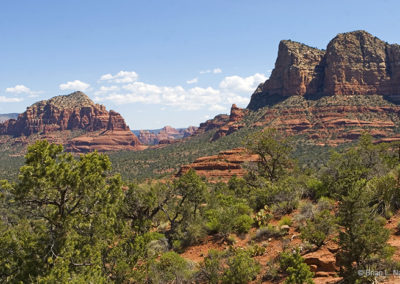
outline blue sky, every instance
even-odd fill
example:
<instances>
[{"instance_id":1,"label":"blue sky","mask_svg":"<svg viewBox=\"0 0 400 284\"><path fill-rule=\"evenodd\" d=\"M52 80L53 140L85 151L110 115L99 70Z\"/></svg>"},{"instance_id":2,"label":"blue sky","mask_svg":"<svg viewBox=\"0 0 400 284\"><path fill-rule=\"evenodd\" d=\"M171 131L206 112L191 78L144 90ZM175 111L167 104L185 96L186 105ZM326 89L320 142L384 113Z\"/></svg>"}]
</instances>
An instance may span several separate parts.
<instances>
[{"instance_id":1,"label":"blue sky","mask_svg":"<svg viewBox=\"0 0 400 284\"><path fill-rule=\"evenodd\" d=\"M220 113L228 113L232 102L245 108L255 87L268 77L276 58L279 41L283 39L293 39L323 49L337 33L363 29L390 43L400 43L399 1L382 0L378 1L327 1L289 0L285 1L251 0L140 0L63 0L0 0L0 113L22 112L33 102L81 89L97 102L117 111L123 115L132 129L150 129L170 125L177 127L196 125Z\"/></svg>"}]
</instances>

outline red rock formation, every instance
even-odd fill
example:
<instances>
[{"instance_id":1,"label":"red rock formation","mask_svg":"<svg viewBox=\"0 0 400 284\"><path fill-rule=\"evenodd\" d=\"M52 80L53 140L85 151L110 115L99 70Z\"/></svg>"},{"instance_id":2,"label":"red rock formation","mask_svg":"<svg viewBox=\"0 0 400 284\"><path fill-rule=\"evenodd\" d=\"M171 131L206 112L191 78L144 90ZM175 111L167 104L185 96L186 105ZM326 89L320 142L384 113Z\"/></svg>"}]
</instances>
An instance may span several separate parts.
<instances>
[{"instance_id":1,"label":"red rock formation","mask_svg":"<svg viewBox=\"0 0 400 284\"><path fill-rule=\"evenodd\" d=\"M221 114L216 116L212 119L210 119L205 122L200 124L199 128L197 129L193 135L196 135L201 134L207 131L219 128L229 122L229 116L225 114Z\"/></svg>"},{"instance_id":2,"label":"red rock formation","mask_svg":"<svg viewBox=\"0 0 400 284\"><path fill-rule=\"evenodd\" d=\"M328 245L326 245L316 251L308 253L303 256L305 263L308 264L316 275L316 277L331 276L336 275L338 271L338 267L336 265L336 257L335 255L338 249L337 245L331 243Z\"/></svg>"},{"instance_id":3,"label":"red rock formation","mask_svg":"<svg viewBox=\"0 0 400 284\"><path fill-rule=\"evenodd\" d=\"M244 116L248 113L248 109L241 109L236 106L236 104L232 104L231 111L228 122L219 128L218 130L213 136L211 140L214 141L222 137L230 134L245 126L241 121Z\"/></svg>"},{"instance_id":4,"label":"red rock formation","mask_svg":"<svg viewBox=\"0 0 400 284\"><path fill-rule=\"evenodd\" d=\"M71 141L62 141L62 143L67 145L67 149L73 151L82 152L96 150L102 151L126 149L131 150L140 143L135 135L131 132L120 114L112 110L108 112L103 105L94 104L83 92L76 92L69 95L53 97L52 99L38 102L27 108L25 112L19 115L16 120L12 119L0 124L0 135L11 135L16 137L27 136L37 133L43 136L41 138L52 137L48 135L54 132L70 130L84 130L86 133L80 137L72 139Z\"/></svg>"},{"instance_id":5,"label":"red rock formation","mask_svg":"<svg viewBox=\"0 0 400 284\"><path fill-rule=\"evenodd\" d=\"M235 149L229 150L221 152L217 155L198 158L191 164L182 166L180 170L176 176L180 176L185 173L189 171L191 168L195 170L198 175L205 176L210 181L228 181L233 175L239 176L243 176L247 172L243 167L244 163L249 162L256 162L258 159L258 155L253 155L246 152L244 148L237 148Z\"/></svg>"},{"instance_id":6,"label":"red rock formation","mask_svg":"<svg viewBox=\"0 0 400 284\"><path fill-rule=\"evenodd\" d=\"M183 134L184 139L186 137L192 136L196 131L199 128L194 126L189 126L188 128L184 129Z\"/></svg>"},{"instance_id":7,"label":"red rock formation","mask_svg":"<svg viewBox=\"0 0 400 284\"><path fill-rule=\"evenodd\" d=\"M185 129L176 129L170 126L166 126L159 130L140 130L138 138L141 143L149 145L160 144L169 144L174 143L173 141L186 137L191 136L197 129L197 127L191 126Z\"/></svg>"},{"instance_id":8,"label":"red rock formation","mask_svg":"<svg viewBox=\"0 0 400 284\"><path fill-rule=\"evenodd\" d=\"M272 105L290 96L301 95L315 96L326 95L352 95L356 94L365 95L377 94L387 96L394 101L400 101L400 45L386 43L364 31L357 31L338 35L329 43L326 51L309 47L303 44L290 41L281 41L275 66L269 79L258 87L254 93L248 107L250 109L255 110L268 105Z\"/></svg>"},{"instance_id":9,"label":"red rock formation","mask_svg":"<svg viewBox=\"0 0 400 284\"><path fill-rule=\"evenodd\" d=\"M157 134L153 132L151 132L147 130L140 130L139 133L138 138L141 143L149 145L157 144L158 143Z\"/></svg>"},{"instance_id":10,"label":"red rock formation","mask_svg":"<svg viewBox=\"0 0 400 284\"><path fill-rule=\"evenodd\" d=\"M136 136L129 130L107 130L100 133L99 134L95 133L84 135L71 139L68 143L66 147L67 151L78 152L90 152L96 150L100 152L108 151L127 150L137 150L137 146L140 144Z\"/></svg>"},{"instance_id":11,"label":"red rock formation","mask_svg":"<svg viewBox=\"0 0 400 284\"><path fill-rule=\"evenodd\" d=\"M259 85L252 97L247 110L242 110L232 105L230 117L217 117L200 125L198 133L213 129L217 129L212 139L213 141L230 134L244 127L271 127L279 129L289 135L301 135L319 145L324 145L328 144L333 146L356 139L365 131L383 141L389 141L397 135L400 122L400 105L395 104L400 101L400 46L386 43L362 30L338 35L329 43L326 51L310 47L300 43L285 40L280 43L275 67L267 81ZM247 111L258 111L257 115L249 116Z\"/></svg>"}]
</instances>

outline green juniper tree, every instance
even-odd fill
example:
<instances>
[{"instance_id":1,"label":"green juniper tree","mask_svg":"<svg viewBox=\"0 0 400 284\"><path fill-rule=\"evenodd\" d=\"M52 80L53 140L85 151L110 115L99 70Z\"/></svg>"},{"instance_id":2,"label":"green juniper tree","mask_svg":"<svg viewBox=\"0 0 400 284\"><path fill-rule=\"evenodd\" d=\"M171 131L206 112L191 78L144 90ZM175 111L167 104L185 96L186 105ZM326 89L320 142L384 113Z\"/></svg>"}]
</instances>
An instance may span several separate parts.
<instances>
[{"instance_id":1,"label":"green juniper tree","mask_svg":"<svg viewBox=\"0 0 400 284\"><path fill-rule=\"evenodd\" d=\"M62 146L50 144L46 141L39 141L28 148L25 165L21 168L18 180L14 185L3 181L1 187L11 195L10 199L18 209L20 216L19 224L13 225L7 224L7 230L0 232L0 242L4 244L0 250L1 258L8 263L7 269L2 269L1 274L2 279L10 282L23 281L64 282L95 281L99 283L106 281L108 276L103 273L106 265L105 253L116 241L116 237L124 226L124 222L116 217L122 200L121 180L119 176L107 177L111 166L108 156L93 153L82 155L77 160L70 154L64 153Z\"/></svg>"}]
</instances>

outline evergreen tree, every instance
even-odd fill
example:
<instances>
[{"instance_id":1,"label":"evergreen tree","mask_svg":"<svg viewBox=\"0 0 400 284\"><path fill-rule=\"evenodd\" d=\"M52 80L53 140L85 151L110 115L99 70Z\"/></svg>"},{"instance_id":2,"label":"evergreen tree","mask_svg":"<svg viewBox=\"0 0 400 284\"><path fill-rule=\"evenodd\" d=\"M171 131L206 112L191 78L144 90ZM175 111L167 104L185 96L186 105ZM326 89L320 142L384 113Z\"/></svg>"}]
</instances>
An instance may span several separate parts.
<instances>
[{"instance_id":1,"label":"evergreen tree","mask_svg":"<svg viewBox=\"0 0 400 284\"><path fill-rule=\"evenodd\" d=\"M11 184L3 181L2 187L10 193L11 199L18 208L21 218L18 225L9 227L6 233L1 233L0 240L4 245L0 251L2 259L10 260L9 267L1 277L11 282L28 280L43 282L105 282L108 276L103 273L107 262L104 258L105 252L115 243L118 233L124 228L124 222L116 217L122 200L121 180L119 176L107 177L111 166L108 156L93 153L82 155L77 160L70 154L63 152L62 146L50 144L46 141L39 141L28 148L25 165L21 168L17 184Z\"/></svg>"},{"instance_id":2,"label":"evergreen tree","mask_svg":"<svg viewBox=\"0 0 400 284\"><path fill-rule=\"evenodd\" d=\"M340 249L337 256L340 273L346 283L362 283L370 281L374 281L374 276L370 276L362 275L359 271L373 270L377 271L384 270L386 261L390 259L392 251L387 243L389 236L389 230L384 228L385 220L381 217L377 216L374 206L370 206L371 196L365 189L363 180L353 186L341 200L339 206L339 224L342 228L339 233L339 243Z\"/></svg>"}]
</instances>

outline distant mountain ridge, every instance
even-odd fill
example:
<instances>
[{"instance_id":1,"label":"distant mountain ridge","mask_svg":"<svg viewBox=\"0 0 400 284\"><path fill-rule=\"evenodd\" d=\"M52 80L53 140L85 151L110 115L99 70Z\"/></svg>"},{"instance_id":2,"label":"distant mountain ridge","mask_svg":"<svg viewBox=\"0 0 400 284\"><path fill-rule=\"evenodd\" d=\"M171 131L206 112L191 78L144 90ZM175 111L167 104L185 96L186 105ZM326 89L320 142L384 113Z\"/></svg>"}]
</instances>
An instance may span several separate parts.
<instances>
[{"instance_id":1,"label":"distant mountain ridge","mask_svg":"<svg viewBox=\"0 0 400 284\"><path fill-rule=\"evenodd\" d=\"M9 113L5 114L0 114L0 123L2 123L6 121L7 120L12 119L16 119L18 117L18 113Z\"/></svg>"},{"instance_id":2,"label":"distant mountain ridge","mask_svg":"<svg viewBox=\"0 0 400 284\"><path fill-rule=\"evenodd\" d=\"M166 126L160 129L146 130L134 130L132 131L138 138L141 143L149 145L162 144L169 144L175 142L175 140L191 136L198 128L194 126L190 126L187 128L180 128L176 129L170 126Z\"/></svg>"}]
</instances>

